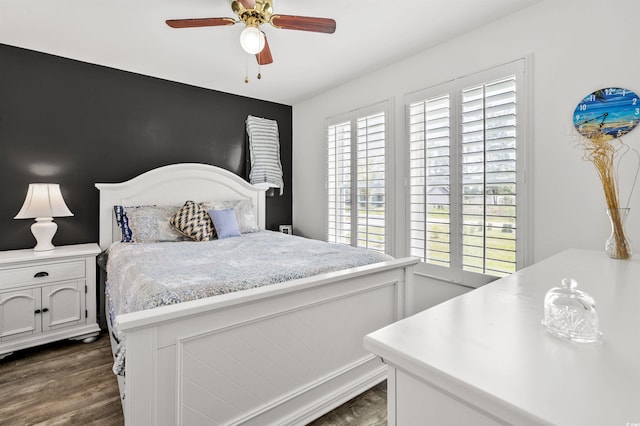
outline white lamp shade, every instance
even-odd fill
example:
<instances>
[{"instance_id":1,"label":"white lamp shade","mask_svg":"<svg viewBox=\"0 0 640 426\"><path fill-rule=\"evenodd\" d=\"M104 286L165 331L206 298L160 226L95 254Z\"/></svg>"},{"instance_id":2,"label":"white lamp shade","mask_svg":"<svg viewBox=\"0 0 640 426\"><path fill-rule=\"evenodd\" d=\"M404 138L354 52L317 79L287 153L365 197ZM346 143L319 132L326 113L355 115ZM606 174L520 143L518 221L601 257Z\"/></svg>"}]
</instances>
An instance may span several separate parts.
<instances>
[{"instance_id":1,"label":"white lamp shade","mask_svg":"<svg viewBox=\"0 0 640 426\"><path fill-rule=\"evenodd\" d=\"M73 216L73 214L66 205L61 193L59 184L37 183L33 184L29 184L28 191L23 206L14 219L41 218L64 217Z\"/></svg>"},{"instance_id":2,"label":"white lamp shade","mask_svg":"<svg viewBox=\"0 0 640 426\"><path fill-rule=\"evenodd\" d=\"M265 37L263 33L257 28L252 26L247 26L242 32L240 38L240 42L242 47L247 53L252 54L256 54L262 51L265 45Z\"/></svg>"}]
</instances>

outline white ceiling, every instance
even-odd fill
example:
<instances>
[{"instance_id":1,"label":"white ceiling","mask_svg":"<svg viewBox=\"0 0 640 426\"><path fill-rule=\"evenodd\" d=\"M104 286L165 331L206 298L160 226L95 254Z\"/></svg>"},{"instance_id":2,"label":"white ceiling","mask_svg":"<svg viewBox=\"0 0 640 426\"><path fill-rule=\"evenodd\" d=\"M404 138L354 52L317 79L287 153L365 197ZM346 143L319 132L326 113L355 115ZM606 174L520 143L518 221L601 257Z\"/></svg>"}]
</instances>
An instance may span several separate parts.
<instances>
[{"instance_id":1,"label":"white ceiling","mask_svg":"<svg viewBox=\"0 0 640 426\"><path fill-rule=\"evenodd\" d=\"M334 18L337 22L337 31L331 35L279 29L263 24L275 62L261 68L262 79L257 81L258 66L254 57L244 53L239 43L239 36L244 26L172 29L163 22L167 19L217 17L235 17L227 0L0 0L0 43L221 91L290 105L380 67L391 63L535 3L540 0L404 0L400 2L377 0L360 1L338 0L275 0L274 12L284 14ZM246 84L244 79L247 68L250 81Z\"/></svg>"}]
</instances>

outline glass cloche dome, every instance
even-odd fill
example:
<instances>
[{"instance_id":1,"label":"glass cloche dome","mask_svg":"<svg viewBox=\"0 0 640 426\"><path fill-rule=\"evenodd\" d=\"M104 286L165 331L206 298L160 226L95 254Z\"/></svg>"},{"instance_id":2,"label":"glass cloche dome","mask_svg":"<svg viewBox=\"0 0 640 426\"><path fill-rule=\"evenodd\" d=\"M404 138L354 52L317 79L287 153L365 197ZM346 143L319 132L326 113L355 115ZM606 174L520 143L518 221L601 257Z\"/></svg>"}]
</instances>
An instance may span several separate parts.
<instances>
[{"instance_id":1,"label":"glass cloche dome","mask_svg":"<svg viewBox=\"0 0 640 426\"><path fill-rule=\"evenodd\" d=\"M558 337L576 342L589 343L599 341L601 334L599 330L598 319L594 299L587 293L577 289L577 282L573 279L565 279L561 281L561 286L552 288L546 293L544 301L544 318L542 322L548 332Z\"/></svg>"}]
</instances>

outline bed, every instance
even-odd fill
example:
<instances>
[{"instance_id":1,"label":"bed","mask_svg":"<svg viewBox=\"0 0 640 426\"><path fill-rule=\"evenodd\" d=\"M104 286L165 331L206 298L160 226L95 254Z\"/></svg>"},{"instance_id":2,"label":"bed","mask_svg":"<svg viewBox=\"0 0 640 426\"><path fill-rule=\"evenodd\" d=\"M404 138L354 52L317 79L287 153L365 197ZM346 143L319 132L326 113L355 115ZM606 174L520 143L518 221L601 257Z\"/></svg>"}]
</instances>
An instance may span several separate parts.
<instances>
[{"instance_id":1,"label":"bed","mask_svg":"<svg viewBox=\"0 0 640 426\"><path fill-rule=\"evenodd\" d=\"M117 314L108 322L115 356L119 345L113 336L120 335L126 337L126 360L125 375L118 378L126 425L304 425L385 379L385 366L380 360L363 349L362 340L365 335L410 314L414 258L385 261L242 290L139 311ZM210 165L189 163L165 166L144 173L126 182L95 184L100 192L100 245L105 251L123 238L115 220L114 205L180 205L187 200L250 200L260 233L265 232L265 189L254 187L233 173Z\"/></svg>"}]
</instances>

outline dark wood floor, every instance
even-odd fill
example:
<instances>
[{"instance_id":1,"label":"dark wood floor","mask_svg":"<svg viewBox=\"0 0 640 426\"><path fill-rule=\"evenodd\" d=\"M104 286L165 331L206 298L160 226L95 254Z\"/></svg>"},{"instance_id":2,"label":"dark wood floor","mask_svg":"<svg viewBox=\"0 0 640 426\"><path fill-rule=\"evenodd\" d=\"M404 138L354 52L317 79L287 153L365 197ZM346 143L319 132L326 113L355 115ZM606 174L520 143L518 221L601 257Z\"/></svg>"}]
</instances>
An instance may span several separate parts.
<instances>
[{"instance_id":1,"label":"dark wood floor","mask_svg":"<svg viewBox=\"0 0 640 426\"><path fill-rule=\"evenodd\" d=\"M387 420L386 402L387 394L386 381L385 381L347 402L308 425L309 426L342 426L346 425L353 426L387 426Z\"/></svg>"},{"instance_id":2,"label":"dark wood floor","mask_svg":"<svg viewBox=\"0 0 640 426\"><path fill-rule=\"evenodd\" d=\"M76 341L65 341L17 352L0 362L0 425L92 425L119 426L124 425L116 378L111 371L112 359L108 337L102 334L96 342L86 344Z\"/></svg>"},{"instance_id":3,"label":"dark wood floor","mask_svg":"<svg viewBox=\"0 0 640 426\"><path fill-rule=\"evenodd\" d=\"M88 425L123 426L123 419L116 378L111 371L112 359L108 335L103 334L95 342L86 344L75 341L63 341L18 352L0 361L0 425L22 426L31 425L51 426L68 425ZM382 383L313 422L308 426L382 426L386 425L386 384Z\"/></svg>"}]
</instances>

